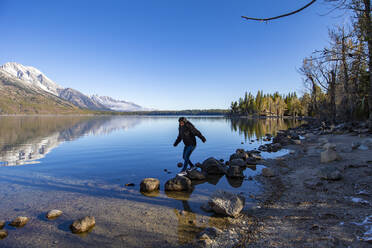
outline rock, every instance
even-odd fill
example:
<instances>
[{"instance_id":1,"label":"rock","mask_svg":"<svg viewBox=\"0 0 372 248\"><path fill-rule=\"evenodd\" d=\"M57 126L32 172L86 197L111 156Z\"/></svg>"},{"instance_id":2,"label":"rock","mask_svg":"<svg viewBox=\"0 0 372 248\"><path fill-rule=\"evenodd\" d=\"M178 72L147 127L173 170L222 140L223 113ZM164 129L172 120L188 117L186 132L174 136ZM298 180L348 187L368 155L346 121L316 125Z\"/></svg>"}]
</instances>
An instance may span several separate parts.
<instances>
[{"instance_id":1,"label":"rock","mask_svg":"<svg viewBox=\"0 0 372 248\"><path fill-rule=\"evenodd\" d=\"M219 175L226 174L226 168L224 165L224 164L212 157L207 159L202 163L201 167L202 171L208 173L206 174Z\"/></svg>"},{"instance_id":2,"label":"rock","mask_svg":"<svg viewBox=\"0 0 372 248\"><path fill-rule=\"evenodd\" d=\"M205 234L209 237L213 239L215 239L215 238L223 233L223 231L215 227L209 227L205 228L202 232L198 234L198 237L202 237Z\"/></svg>"},{"instance_id":3,"label":"rock","mask_svg":"<svg viewBox=\"0 0 372 248\"><path fill-rule=\"evenodd\" d=\"M321 163L327 163L338 160L341 160L341 156L334 150L332 149L328 149L328 150L321 152Z\"/></svg>"},{"instance_id":4,"label":"rock","mask_svg":"<svg viewBox=\"0 0 372 248\"><path fill-rule=\"evenodd\" d=\"M336 150L336 145L332 143L327 143L325 144L321 147L325 150Z\"/></svg>"},{"instance_id":5,"label":"rock","mask_svg":"<svg viewBox=\"0 0 372 248\"><path fill-rule=\"evenodd\" d=\"M262 160L262 157L259 155L255 153L250 153L249 156L251 159L258 160Z\"/></svg>"},{"instance_id":6,"label":"rock","mask_svg":"<svg viewBox=\"0 0 372 248\"><path fill-rule=\"evenodd\" d=\"M127 187L134 187L136 185L133 183L128 183L124 185Z\"/></svg>"},{"instance_id":7,"label":"rock","mask_svg":"<svg viewBox=\"0 0 372 248\"><path fill-rule=\"evenodd\" d=\"M245 202L245 198L242 196L238 195L228 192L222 190L218 190L212 195L208 202L210 206L213 210L215 213L224 215L232 217L235 217L239 215L244 206Z\"/></svg>"},{"instance_id":8,"label":"rock","mask_svg":"<svg viewBox=\"0 0 372 248\"><path fill-rule=\"evenodd\" d=\"M231 165L227 171L227 176L231 178L244 178L243 170L242 170L240 166L235 166Z\"/></svg>"},{"instance_id":9,"label":"rock","mask_svg":"<svg viewBox=\"0 0 372 248\"><path fill-rule=\"evenodd\" d=\"M222 163L224 162L224 159L222 159L218 160Z\"/></svg>"},{"instance_id":10,"label":"rock","mask_svg":"<svg viewBox=\"0 0 372 248\"><path fill-rule=\"evenodd\" d=\"M356 142L352 142L351 146L353 150L357 149L361 144L359 141L354 141Z\"/></svg>"},{"instance_id":11,"label":"rock","mask_svg":"<svg viewBox=\"0 0 372 248\"><path fill-rule=\"evenodd\" d=\"M3 239L7 237L8 236L8 232L5 230L0 230L0 239Z\"/></svg>"},{"instance_id":12,"label":"rock","mask_svg":"<svg viewBox=\"0 0 372 248\"><path fill-rule=\"evenodd\" d=\"M363 145L369 148L372 148L372 138L368 138L362 141L362 145Z\"/></svg>"},{"instance_id":13,"label":"rock","mask_svg":"<svg viewBox=\"0 0 372 248\"><path fill-rule=\"evenodd\" d=\"M201 163L198 162L194 165L199 168L201 167ZM182 167L182 166L181 165L181 167Z\"/></svg>"},{"instance_id":14,"label":"rock","mask_svg":"<svg viewBox=\"0 0 372 248\"><path fill-rule=\"evenodd\" d=\"M143 192L150 192L154 191L159 190L160 186L160 181L158 179L152 178L147 178L143 180L142 181L140 185L140 191Z\"/></svg>"},{"instance_id":15,"label":"rock","mask_svg":"<svg viewBox=\"0 0 372 248\"><path fill-rule=\"evenodd\" d=\"M338 180L342 179L342 175L341 172L335 167L331 166L330 167L326 167L321 169L318 174L321 179L330 180Z\"/></svg>"},{"instance_id":16,"label":"rock","mask_svg":"<svg viewBox=\"0 0 372 248\"><path fill-rule=\"evenodd\" d=\"M299 145L301 145L301 140L293 140L294 144Z\"/></svg>"},{"instance_id":17,"label":"rock","mask_svg":"<svg viewBox=\"0 0 372 248\"><path fill-rule=\"evenodd\" d=\"M275 176L274 172L270 169L268 168L263 168L262 171L262 175L265 177L271 177Z\"/></svg>"},{"instance_id":18,"label":"rock","mask_svg":"<svg viewBox=\"0 0 372 248\"><path fill-rule=\"evenodd\" d=\"M59 217L61 215L62 215L63 212L60 210L55 210L57 209L49 211L46 215L46 218L51 219L53 219Z\"/></svg>"},{"instance_id":19,"label":"rock","mask_svg":"<svg viewBox=\"0 0 372 248\"><path fill-rule=\"evenodd\" d=\"M187 171L187 173L186 177L187 177L192 180L202 180L206 179L206 177L205 173L199 171L195 169L193 170Z\"/></svg>"},{"instance_id":20,"label":"rock","mask_svg":"<svg viewBox=\"0 0 372 248\"><path fill-rule=\"evenodd\" d=\"M244 162L246 162L246 166L253 165L257 165L257 162L255 158L251 157L249 158Z\"/></svg>"},{"instance_id":21,"label":"rock","mask_svg":"<svg viewBox=\"0 0 372 248\"><path fill-rule=\"evenodd\" d=\"M213 210L209 204L207 203L204 204L200 207L203 211L208 212L213 212Z\"/></svg>"},{"instance_id":22,"label":"rock","mask_svg":"<svg viewBox=\"0 0 372 248\"><path fill-rule=\"evenodd\" d=\"M165 185L165 190L168 191L192 191L192 189L193 189L191 180L189 178L182 176L176 176L176 177L167 181Z\"/></svg>"},{"instance_id":23,"label":"rock","mask_svg":"<svg viewBox=\"0 0 372 248\"><path fill-rule=\"evenodd\" d=\"M233 166L246 167L246 162L242 159L234 159L230 161L230 166Z\"/></svg>"},{"instance_id":24,"label":"rock","mask_svg":"<svg viewBox=\"0 0 372 248\"><path fill-rule=\"evenodd\" d=\"M206 247L210 246L213 242L208 235L204 233L205 234L202 234L199 238L198 242L204 247Z\"/></svg>"},{"instance_id":25,"label":"rock","mask_svg":"<svg viewBox=\"0 0 372 248\"><path fill-rule=\"evenodd\" d=\"M237 152L231 155L229 160L240 159L246 160L249 156L244 150L243 151Z\"/></svg>"},{"instance_id":26,"label":"rock","mask_svg":"<svg viewBox=\"0 0 372 248\"><path fill-rule=\"evenodd\" d=\"M294 143L293 142L293 141L286 133L282 132L278 132L277 136L273 139L273 143L278 143L282 145L283 146L289 145Z\"/></svg>"},{"instance_id":27,"label":"rock","mask_svg":"<svg viewBox=\"0 0 372 248\"><path fill-rule=\"evenodd\" d=\"M0 229L1 229L5 226L6 222L4 221L0 221Z\"/></svg>"},{"instance_id":28,"label":"rock","mask_svg":"<svg viewBox=\"0 0 372 248\"><path fill-rule=\"evenodd\" d=\"M369 147L363 144L359 146L358 149L364 151L370 150L369 149Z\"/></svg>"},{"instance_id":29,"label":"rock","mask_svg":"<svg viewBox=\"0 0 372 248\"><path fill-rule=\"evenodd\" d=\"M180 168L183 167L183 163L179 162L178 164L177 162L177 166Z\"/></svg>"},{"instance_id":30,"label":"rock","mask_svg":"<svg viewBox=\"0 0 372 248\"><path fill-rule=\"evenodd\" d=\"M74 221L70 226L73 233L83 233L88 231L94 227L96 223L95 220L96 219L92 216L86 216L86 217Z\"/></svg>"},{"instance_id":31,"label":"rock","mask_svg":"<svg viewBox=\"0 0 372 248\"><path fill-rule=\"evenodd\" d=\"M256 164L247 164L247 168L251 169L252 170L256 170L257 168Z\"/></svg>"},{"instance_id":32,"label":"rock","mask_svg":"<svg viewBox=\"0 0 372 248\"><path fill-rule=\"evenodd\" d=\"M19 217L18 217L11 222L10 225L16 227L22 227L27 224L27 222L30 220L28 219L30 218L21 216Z\"/></svg>"},{"instance_id":33,"label":"rock","mask_svg":"<svg viewBox=\"0 0 372 248\"><path fill-rule=\"evenodd\" d=\"M303 182L303 184L305 187L310 189L313 190L317 189L317 187L319 187L323 185L323 184L319 179L315 179L311 178L312 179L308 179Z\"/></svg>"}]
</instances>

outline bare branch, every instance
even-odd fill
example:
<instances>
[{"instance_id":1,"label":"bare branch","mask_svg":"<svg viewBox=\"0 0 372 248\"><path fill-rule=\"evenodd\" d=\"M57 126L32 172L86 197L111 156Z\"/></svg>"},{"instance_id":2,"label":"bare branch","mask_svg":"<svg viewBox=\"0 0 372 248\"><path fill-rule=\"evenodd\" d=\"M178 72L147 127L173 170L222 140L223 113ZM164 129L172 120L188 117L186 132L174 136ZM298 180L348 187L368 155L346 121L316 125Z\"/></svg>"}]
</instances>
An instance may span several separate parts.
<instances>
[{"instance_id":1,"label":"bare branch","mask_svg":"<svg viewBox=\"0 0 372 248\"><path fill-rule=\"evenodd\" d=\"M268 21L277 19L289 16L297 13L305 9L311 5L316 2L316 0L312 0L311 2L299 9L289 13L284 14L279 16L268 18L255 18L243 16L241 17L248 20L263 21Z\"/></svg>"}]
</instances>

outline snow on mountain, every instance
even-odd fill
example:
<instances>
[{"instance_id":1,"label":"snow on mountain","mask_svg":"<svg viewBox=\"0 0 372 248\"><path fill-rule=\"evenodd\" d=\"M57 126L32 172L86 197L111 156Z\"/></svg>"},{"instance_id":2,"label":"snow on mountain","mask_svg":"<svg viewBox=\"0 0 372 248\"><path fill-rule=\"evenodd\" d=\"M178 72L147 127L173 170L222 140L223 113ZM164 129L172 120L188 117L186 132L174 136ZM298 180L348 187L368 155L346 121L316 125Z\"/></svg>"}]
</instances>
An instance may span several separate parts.
<instances>
[{"instance_id":1,"label":"snow on mountain","mask_svg":"<svg viewBox=\"0 0 372 248\"><path fill-rule=\"evenodd\" d=\"M91 98L90 97L85 95L78 91L70 88L64 88L66 89L59 90L59 96L63 99L68 101L79 107L94 110L110 110L109 108L100 103L95 101Z\"/></svg>"},{"instance_id":2,"label":"snow on mountain","mask_svg":"<svg viewBox=\"0 0 372 248\"><path fill-rule=\"evenodd\" d=\"M98 103L99 103L114 111L124 112L127 111L143 111L148 110L134 103L125 101L123 100L117 100L107 96L92 95L91 98L92 99Z\"/></svg>"},{"instance_id":3,"label":"snow on mountain","mask_svg":"<svg viewBox=\"0 0 372 248\"><path fill-rule=\"evenodd\" d=\"M64 88L54 82L37 69L31 66L27 66L14 62L9 62L0 66L0 71L5 73L10 76L18 79L27 86L37 88L50 93L63 99L68 101L81 108L85 108L93 110L101 110L106 111L108 110L124 112L129 111L142 111L151 110L142 107L134 103L121 100L117 100L107 96L94 95L90 97L72 88Z\"/></svg>"},{"instance_id":4,"label":"snow on mountain","mask_svg":"<svg viewBox=\"0 0 372 248\"><path fill-rule=\"evenodd\" d=\"M31 85L58 96L59 96L58 90L63 88L54 82L42 73L42 72L35 68L30 66L25 66L21 64L13 62L9 62L1 66L0 65L0 69L1 69L11 75L21 80L27 84Z\"/></svg>"}]
</instances>

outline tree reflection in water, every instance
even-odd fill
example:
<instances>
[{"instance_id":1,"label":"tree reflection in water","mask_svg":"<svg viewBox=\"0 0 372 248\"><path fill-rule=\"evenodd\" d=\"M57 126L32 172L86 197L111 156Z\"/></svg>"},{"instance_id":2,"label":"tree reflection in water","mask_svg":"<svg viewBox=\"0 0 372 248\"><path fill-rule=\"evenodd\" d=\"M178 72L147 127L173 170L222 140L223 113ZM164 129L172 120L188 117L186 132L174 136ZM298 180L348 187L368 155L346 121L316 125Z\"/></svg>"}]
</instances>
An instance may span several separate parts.
<instances>
[{"instance_id":1,"label":"tree reflection in water","mask_svg":"<svg viewBox=\"0 0 372 248\"><path fill-rule=\"evenodd\" d=\"M246 142L255 139L259 139L263 138L267 134L275 135L279 130L287 130L285 129L296 127L304 123L303 121L292 119L273 118L261 119L236 118L235 118L229 119L231 122L231 130L238 132L240 135L243 134Z\"/></svg>"}]
</instances>

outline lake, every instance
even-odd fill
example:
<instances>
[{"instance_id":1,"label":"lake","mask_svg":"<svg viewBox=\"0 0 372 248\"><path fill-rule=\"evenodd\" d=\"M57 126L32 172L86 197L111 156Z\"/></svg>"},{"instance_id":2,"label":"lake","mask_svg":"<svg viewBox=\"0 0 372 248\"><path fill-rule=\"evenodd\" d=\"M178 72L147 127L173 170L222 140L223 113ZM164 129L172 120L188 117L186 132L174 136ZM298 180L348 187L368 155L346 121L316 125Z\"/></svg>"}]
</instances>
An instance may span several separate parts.
<instances>
[{"instance_id":1,"label":"lake","mask_svg":"<svg viewBox=\"0 0 372 248\"><path fill-rule=\"evenodd\" d=\"M178 133L178 117L162 116L56 116L10 117L2 116L0 122L0 220L9 221L18 216L27 216L32 219L25 227L17 229L6 226L10 236L0 241L0 247L155 247L176 247L191 241L199 231L208 226L223 228L228 226L226 219L202 211L200 207L216 189L220 189L243 194L247 200L246 208L254 207L254 200L250 197L260 193L260 183L247 177L259 174L263 166L257 165L255 169L246 169L244 173L246 178L239 180L232 180L223 176L198 183L192 193L165 193L163 190L165 182L180 172L177 163L182 161L183 142L176 149L173 145ZM197 147L191 156L192 163L201 162L210 157L227 160L239 148L251 150L266 142L262 139L267 133L274 134L279 130L295 126L301 123L292 120L270 119L261 120L245 119L232 119L216 116L208 117L189 117L190 121L199 129L208 141L203 144L199 139ZM87 215L96 216L96 226L90 233L82 235L71 234L69 227L73 220ZM139 183L146 177L158 178L161 183L161 190L158 194L144 195L139 192ZM47 211L53 209L60 209L65 213L56 220L50 221L44 218ZM261 153L265 159L283 155L289 151L283 150L278 153ZM125 187L126 183L134 183L135 187Z\"/></svg>"}]
</instances>

